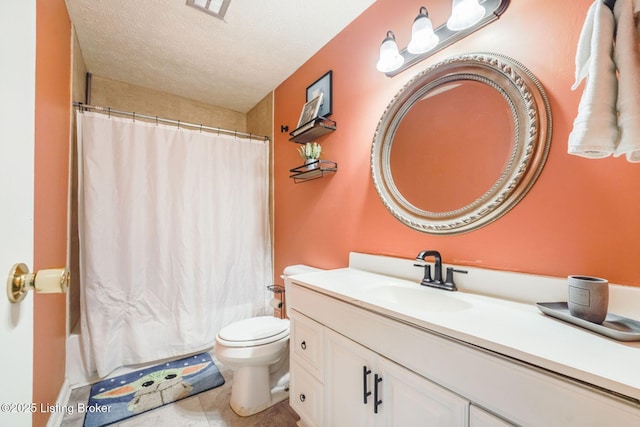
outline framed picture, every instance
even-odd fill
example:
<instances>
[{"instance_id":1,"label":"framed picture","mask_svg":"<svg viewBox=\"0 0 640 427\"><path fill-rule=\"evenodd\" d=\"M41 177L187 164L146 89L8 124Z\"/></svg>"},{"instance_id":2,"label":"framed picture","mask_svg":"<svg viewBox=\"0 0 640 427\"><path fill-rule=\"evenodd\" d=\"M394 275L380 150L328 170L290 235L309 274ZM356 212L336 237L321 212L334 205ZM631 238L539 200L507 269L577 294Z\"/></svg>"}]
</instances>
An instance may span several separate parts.
<instances>
[{"instance_id":1,"label":"framed picture","mask_svg":"<svg viewBox=\"0 0 640 427\"><path fill-rule=\"evenodd\" d=\"M318 117L318 113L321 105L322 104L323 94L321 93L311 100L305 103L302 110L298 124L297 129L298 130L306 124L306 127L312 127L314 123L309 123Z\"/></svg>"},{"instance_id":2,"label":"framed picture","mask_svg":"<svg viewBox=\"0 0 640 427\"><path fill-rule=\"evenodd\" d=\"M326 117L332 115L332 70L329 71L312 84L306 89L306 101L313 99L320 94L324 94L318 115L322 117Z\"/></svg>"}]
</instances>

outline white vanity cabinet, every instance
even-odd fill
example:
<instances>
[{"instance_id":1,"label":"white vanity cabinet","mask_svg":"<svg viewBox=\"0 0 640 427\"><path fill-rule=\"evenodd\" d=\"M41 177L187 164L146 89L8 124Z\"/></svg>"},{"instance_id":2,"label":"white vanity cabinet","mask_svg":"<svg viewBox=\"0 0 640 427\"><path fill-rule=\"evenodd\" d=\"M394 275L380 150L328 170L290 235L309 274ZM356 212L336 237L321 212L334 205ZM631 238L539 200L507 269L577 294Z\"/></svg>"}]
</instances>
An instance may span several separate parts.
<instances>
[{"instance_id":1,"label":"white vanity cabinet","mask_svg":"<svg viewBox=\"0 0 640 427\"><path fill-rule=\"evenodd\" d=\"M345 297L324 281L316 287L294 281L286 283L291 323L291 377L290 404L306 426L348 427L359 426L439 426L504 427L512 425L553 427L614 425L619 426L640 426L640 406L579 380L557 374L483 348L413 324L404 316L351 297ZM360 273L350 273L349 279L358 278Z\"/></svg>"},{"instance_id":2,"label":"white vanity cabinet","mask_svg":"<svg viewBox=\"0 0 640 427\"><path fill-rule=\"evenodd\" d=\"M467 425L468 413L468 401L414 373L295 311L289 310L292 323L291 336L291 376L290 403L307 426L347 426L351 427L382 426L404 426L463 427Z\"/></svg>"}]
</instances>

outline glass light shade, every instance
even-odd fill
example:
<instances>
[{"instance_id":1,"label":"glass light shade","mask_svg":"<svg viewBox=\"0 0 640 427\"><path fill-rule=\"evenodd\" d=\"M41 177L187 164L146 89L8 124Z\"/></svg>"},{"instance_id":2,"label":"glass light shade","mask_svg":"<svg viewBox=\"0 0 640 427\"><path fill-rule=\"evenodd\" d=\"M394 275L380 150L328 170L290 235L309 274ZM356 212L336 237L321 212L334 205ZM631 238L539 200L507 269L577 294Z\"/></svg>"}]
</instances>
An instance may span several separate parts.
<instances>
[{"instance_id":1,"label":"glass light shade","mask_svg":"<svg viewBox=\"0 0 640 427\"><path fill-rule=\"evenodd\" d=\"M459 31L470 27L481 20L485 14L485 8L479 4L478 0L453 0L452 13L446 24L449 29L453 31Z\"/></svg>"},{"instance_id":2,"label":"glass light shade","mask_svg":"<svg viewBox=\"0 0 640 427\"><path fill-rule=\"evenodd\" d=\"M380 56L376 66L377 70L381 72L390 72L400 67L404 62L404 58L400 55L393 32L389 31L380 48Z\"/></svg>"},{"instance_id":3,"label":"glass light shade","mask_svg":"<svg viewBox=\"0 0 640 427\"><path fill-rule=\"evenodd\" d=\"M407 47L407 52L414 54L420 54L428 51L434 48L439 43L439 37L434 32L432 23L428 16L427 9L423 7L420 10L420 14L415 19L412 28L412 33L411 40Z\"/></svg>"}]
</instances>

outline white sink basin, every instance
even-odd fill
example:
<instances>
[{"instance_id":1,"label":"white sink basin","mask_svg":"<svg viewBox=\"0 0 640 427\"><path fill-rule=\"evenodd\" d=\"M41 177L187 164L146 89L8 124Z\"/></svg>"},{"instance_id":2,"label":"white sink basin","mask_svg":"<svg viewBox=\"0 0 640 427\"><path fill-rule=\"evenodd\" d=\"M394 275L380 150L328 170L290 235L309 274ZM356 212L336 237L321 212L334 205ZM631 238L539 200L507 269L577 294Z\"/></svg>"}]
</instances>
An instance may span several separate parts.
<instances>
[{"instance_id":1,"label":"white sink basin","mask_svg":"<svg viewBox=\"0 0 640 427\"><path fill-rule=\"evenodd\" d=\"M416 287L394 286L385 286L375 287L367 292L367 299L373 302L385 303L407 308L419 310L444 312L465 310L473 307L470 303L463 301L448 293L448 291L431 289L418 285Z\"/></svg>"}]
</instances>

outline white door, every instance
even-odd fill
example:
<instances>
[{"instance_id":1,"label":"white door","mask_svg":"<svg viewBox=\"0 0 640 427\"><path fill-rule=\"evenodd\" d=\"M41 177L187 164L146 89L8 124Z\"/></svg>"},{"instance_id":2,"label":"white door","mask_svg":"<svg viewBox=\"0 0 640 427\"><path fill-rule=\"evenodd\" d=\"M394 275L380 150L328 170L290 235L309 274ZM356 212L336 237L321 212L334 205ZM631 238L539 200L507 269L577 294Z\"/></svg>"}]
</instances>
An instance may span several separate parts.
<instances>
[{"instance_id":1,"label":"white door","mask_svg":"<svg viewBox=\"0 0 640 427\"><path fill-rule=\"evenodd\" d=\"M33 268L34 144L36 14L36 0L0 1L0 55L2 63L0 72L0 284L6 288L6 279L12 264L22 262ZM0 389L0 426L31 426L33 359L33 297L31 293L20 304L10 304L4 289L0 293L0 363L2 367L3 385Z\"/></svg>"}]
</instances>

